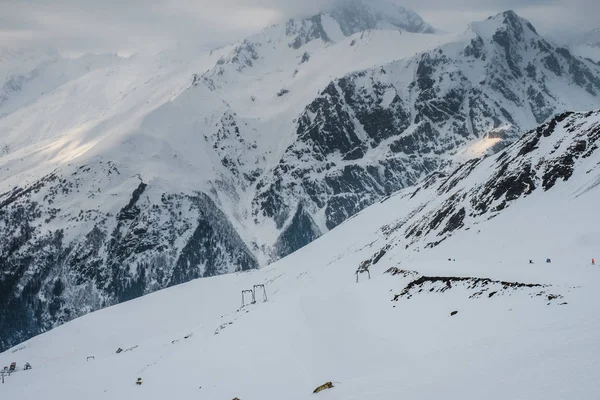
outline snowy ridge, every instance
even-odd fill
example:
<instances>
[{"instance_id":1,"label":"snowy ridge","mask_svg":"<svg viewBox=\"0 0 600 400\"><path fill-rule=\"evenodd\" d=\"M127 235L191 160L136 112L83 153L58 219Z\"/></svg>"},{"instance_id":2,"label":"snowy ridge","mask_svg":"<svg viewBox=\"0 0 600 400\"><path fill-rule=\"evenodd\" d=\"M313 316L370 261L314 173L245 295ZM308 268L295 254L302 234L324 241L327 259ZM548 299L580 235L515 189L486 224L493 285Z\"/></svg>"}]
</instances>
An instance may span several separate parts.
<instances>
[{"instance_id":1,"label":"snowy ridge","mask_svg":"<svg viewBox=\"0 0 600 400\"><path fill-rule=\"evenodd\" d=\"M0 364L31 362L33 370L13 373L2 387L9 397L35 398L42 390L47 398L99 398L161 399L166 396L222 398L309 399L316 387L330 380L334 387L318 395L334 399L407 397L417 399L440 398L449 392L462 398L595 398L596 390L597 331L600 327L598 293L600 270L589 265L600 237L595 223L571 223L594 220L600 187L600 111L559 115L497 154L464 164L449 176L433 175L417 188L408 188L358 213L331 232L267 268L190 282L82 317L0 354ZM427 245L447 227L452 215L434 215L454 200L465 208L467 219L434 247ZM240 308L240 292L265 283L269 300ZM525 180L516 179L530 162L540 168ZM422 222L431 228L416 237L406 235ZM480 196L492 184L499 196ZM479 213L479 199L492 209ZM368 269L372 279L355 271Z\"/></svg>"},{"instance_id":2,"label":"snowy ridge","mask_svg":"<svg viewBox=\"0 0 600 400\"><path fill-rule=\"evenodd\" d=\"M448 174L436 173L412 190L406 192L403 196L412 199L426 199L424 203L412 208L416 211L407 219L403 219L384 228L384 234L389 235L400 230L407 247L413 247L418 250L437 246L457 231L474 229L482 220L491 220L510 207L518 199L530 197L551 197L553 193L567 190L555 188L561 181L568 181L577 173L578 186L567 191L576 198L595 189L600 181L600 171L597 159L600 142L600 111L585 113L566 113L556 116L549 122L526 134L514 144L494 157L477 159L467 162Z\"/></svg>"}]
</instances>

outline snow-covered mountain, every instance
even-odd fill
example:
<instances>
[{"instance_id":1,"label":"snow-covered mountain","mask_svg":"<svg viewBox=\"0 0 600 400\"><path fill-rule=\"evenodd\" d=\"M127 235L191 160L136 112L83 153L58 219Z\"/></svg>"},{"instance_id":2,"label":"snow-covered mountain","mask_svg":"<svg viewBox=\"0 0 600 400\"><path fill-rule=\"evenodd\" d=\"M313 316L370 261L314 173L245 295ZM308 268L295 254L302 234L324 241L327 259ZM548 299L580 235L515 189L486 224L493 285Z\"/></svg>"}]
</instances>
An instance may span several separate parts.
<instances>
[{"instance_id":1,"label":"snow-covered mountain","mask_svg":"<svg viewBox=\"0 0 600 400\"><path fill-rule=\"evenodd\" d=\"M9 311L0 312L1 349L85 313L196 278L256 268L301 248L366 207L400 189L416 184L434 171L491 150L495 151L559 111L600 108L600 67L544 40L529 23L510 11L475 24L459 36L433 34L410 13L399 8L391 15L389 3L343 2L327 12L269 28L237 44L204 54L170 51L151 58L138 55L125 59L113 56L67 60L52 54L48 69L32 62L41 72L23 80L0 107L1 157L0 174L0 301ZM59 80L54 73L60 70L71 71ZM27 76L27 72L11 72L10 76Z\"/></svg>"},{"instance_id":2,"label":"snow-covered mountain","mask_svg":"<svg viewBox=\"0 0 600 400\"><path fill-rule=\"evenodd\" d=\"M285 151L278 165L263 176L258 185L252 209L256 215L274 220L284 234L309 238L322 234L381 197L417 182L426 174L444 166L459 150L473 141L493 136L503 127L501 137L510 138L543 122L553 114L568 109L589 109L600 105L600 67L591 62L574 57L567 49L555 47L537 34L531 24L509 11L479 23L473 23L468 31L459 39L411 57L378 67L357 72L331 82L301 113L294 128L296 132L295 140ZM294 248L284 243L283 248Z\"/></svg>"},{"instance_id":3,"label":"snow-covered mountain","mask_svg":"<svg viewBox=\"0 0 600 400\"><path fill-rule=\"evenodd\" d=\"M82 317L0 354L0 366L15 361L19 369L4 380L3 393L9 398L72 399L163 399L168 396L181 398L306 399L316 396L337 399L393 398L428 399L447 397L470 399L489 398L594 399L597 393L600 270L589 263L599 250L597 198L600 194L600 112L559 114L495 155L466 162L448 174L435 173L419 186L402 190L367 208L303 249L265 268L190 282ZM256 303L240 308L241 291L264 283L268 301L257 288ZM329 381L333 387L315 395L312 390ZM21 370L28 361L34 369Z\"/></svg>"}]
</instances>

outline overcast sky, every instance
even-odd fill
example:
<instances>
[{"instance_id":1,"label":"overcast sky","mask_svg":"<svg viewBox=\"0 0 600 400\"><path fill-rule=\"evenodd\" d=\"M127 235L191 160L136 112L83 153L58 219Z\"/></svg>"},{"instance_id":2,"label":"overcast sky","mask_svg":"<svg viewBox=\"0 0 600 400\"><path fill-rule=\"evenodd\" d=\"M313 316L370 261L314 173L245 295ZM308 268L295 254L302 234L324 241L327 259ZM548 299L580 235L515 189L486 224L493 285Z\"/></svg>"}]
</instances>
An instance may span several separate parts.
<instances>
[{"instance_id":1,"label":"overcast sky","mask_svg":"<svg viewBox=\"0 0 600 400\"><path fill-rule=\"evenodd\" d=\"M192 43L199 47L213 47L237 40L266 26L296 16L305 16L328 6L332 0L0 0L0 46L15 48L37 46L54 47L66 53L91 52L110 52L155 51L178 42L188 45ZM597 17L600 13L600 0L398 0L399 3L418 12L428 23L447 31L460 31L465 29L470 21L482 19L510 8L531 21L541 33L551 34L564 32L571 33L600 27Z\"/></svg>"}]
</instances>

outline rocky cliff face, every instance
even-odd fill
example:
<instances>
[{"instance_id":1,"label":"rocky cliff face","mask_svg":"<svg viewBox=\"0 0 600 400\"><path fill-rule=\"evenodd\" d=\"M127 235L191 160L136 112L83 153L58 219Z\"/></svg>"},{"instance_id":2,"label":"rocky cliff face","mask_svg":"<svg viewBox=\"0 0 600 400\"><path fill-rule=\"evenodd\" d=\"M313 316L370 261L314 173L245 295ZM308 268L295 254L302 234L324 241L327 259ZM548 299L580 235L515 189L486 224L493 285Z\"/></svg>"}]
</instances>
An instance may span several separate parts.
<instances>
[{"instance_id":1,"label":"rocky cliff face","mask_svg":"<svg viewBox=\"0 0 600 400\"><path fill-rule=\"evenodd\" d=\"M600 105L600 69L597 65L573 56L567 49L555 47L538 35L531 24L509 11L481 23L475 23L462 41L445 45L412 58L346 76L331 83L302 112L296 125L296 141L287 148L278 166L262 178L253 204L255 214L271 218L281 227L288 222L299 201L316 221L315 225L331 229L365 207L390 193L418 182L426 175L450 163L449 157L470 142L495 135L494 128L511 127L503 131L502 139L515 140L517 133L543 122L556 113L568 108L578 108L581 100ZM300 237L308 233L306 223L294 228L293 223L285 229L296 229ZM580 94L566 98L564 92Z\"/></svg>"},{"instance_id":2,"label":"rocky cliff face","mask_svg":"<svg viewBox=\"0 0 600 400\"><path fill-rule=\"evenodd\" d=\"M406 248L419 249L434 247L460 231L473 228L481 222L493 219L524 199L535 197L543 205L554 192L564 190L564 185L576 176L581 180L573 194L577 198L595 189L600 183L600 169L597 161L600 156L600 111L591 111L584 113L565 112L554 117L546 123L527 133L509 147L492 157L471 160L446 173L436 173L414 188L403 192L404 197L412 202L413 211L405 218L385 226L382 231L387 236L398 236Z\"/></svg>"},{"instance_id":3,"label":"rocky cliff face","mask_svg":"<svg viewBox=\"0 0 600 400\"><path fill-rule=\"evenodd\" d=\"M0 195L0 225L4 239L0 244L0 302L4 305L0 311L0 347L6 348L56 325L101 308L132 299L162 288L198 278L259 267L256 258L239 236L227 217L207 195L199 192L191 195L167 193L137 178L124 178L117 164L100 162L71 169L60 169L25 187L16 187L11 191ZM127 202L114 201L115 189L121 185L130 188ZM86 203L73 204L72 199L81 196L88 199Z\"/></svg>"}]
</instances>

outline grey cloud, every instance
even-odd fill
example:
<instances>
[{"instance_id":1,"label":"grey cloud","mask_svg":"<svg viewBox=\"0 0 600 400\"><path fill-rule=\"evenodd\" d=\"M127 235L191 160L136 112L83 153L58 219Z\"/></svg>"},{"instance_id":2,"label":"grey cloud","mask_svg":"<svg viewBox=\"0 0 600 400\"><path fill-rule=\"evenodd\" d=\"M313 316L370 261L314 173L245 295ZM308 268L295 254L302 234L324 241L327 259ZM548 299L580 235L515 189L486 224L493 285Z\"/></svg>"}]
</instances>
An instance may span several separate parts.
<instances>
[{"instance_id":1,"label":"grey cloud","mask_svg":"<svg viewBox=\"0 0 600 400\"><path fill-rule=\"evenodd\" d=\"M199 47L211 47L231 42L257 31L268 24L278 22L290 17L313 14L330 6L335 0L110 0L0 0L0 47L49 46L65 51L112 51L157 50L178 42L193 44ZM581 31L599 26L594 15L600 14L600 3L595 0L452 0L400 0L399 3L420 13L427 22L444 30L455 31L466 29L468 22L478 20L510 8L531 21L541 32L548 33Z\"/></svg>"}]
</instances>

